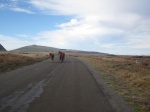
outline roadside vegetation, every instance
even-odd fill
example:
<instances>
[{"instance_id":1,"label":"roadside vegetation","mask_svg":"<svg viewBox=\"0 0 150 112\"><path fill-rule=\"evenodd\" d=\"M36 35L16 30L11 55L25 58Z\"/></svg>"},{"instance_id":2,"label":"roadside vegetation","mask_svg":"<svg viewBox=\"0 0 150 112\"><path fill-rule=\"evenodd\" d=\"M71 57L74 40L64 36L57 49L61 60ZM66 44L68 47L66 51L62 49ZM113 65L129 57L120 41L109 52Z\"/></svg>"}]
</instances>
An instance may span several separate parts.
<instances>
[{"instance_id":1,"label":"roadside vegetation","mask_svg":"<svg viewBox=\"0 0 150 112\"><path fill-rule=\"evenodd\" d=\"M106 55L88 55L74 54L69 55L72 56L79 58L87 63L95 69L107 83L110 86L114 89L115 89L117 93L121 95L128 103L132 107L134 112L150 112L150 57L138 56L126 56Z\"/></svg>"},{"instance_id":2,"label":"roadside vegetation","mask_svg":"<svg viewBox=\"0 0 150 112\"><path fill-rule=\"evenodd\" d=\"M0 52L0 73L8 72L9 71L25 66L33 64L44 60L48 58L48 53L44 52L37 53L35 52L19 52L21 53L17 52L19 53L15 52L17 53L13 52Z\"/></svg>"}]
</instances>

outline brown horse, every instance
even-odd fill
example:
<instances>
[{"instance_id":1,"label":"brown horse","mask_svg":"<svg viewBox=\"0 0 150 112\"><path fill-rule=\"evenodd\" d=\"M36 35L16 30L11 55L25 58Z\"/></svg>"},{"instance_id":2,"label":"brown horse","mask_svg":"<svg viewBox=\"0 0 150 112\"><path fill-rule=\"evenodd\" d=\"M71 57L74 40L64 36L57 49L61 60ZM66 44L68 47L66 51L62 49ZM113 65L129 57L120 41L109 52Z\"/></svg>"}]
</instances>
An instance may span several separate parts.
<instances>
[{"instance_id":1,"label":"brown horse","mask_svg":"<svg viewBox=\"0 0 150 112\"><path fill-rule=\"evenodd\" d=\"M62 62L63 62L65 57L65 53L64 53L60 51L58 52L59 56L59 60Z\"/></svg>"},{"instance_id":2,"label":"brown horse","mask_svg":"<svg viewBox=\"0 0 150 112\"><path fill-rule=\"evenodd\" d=\"M54 54L53 53L49 53L50 58L53 63L54 58Z\"/></svg>"}]
</instances>

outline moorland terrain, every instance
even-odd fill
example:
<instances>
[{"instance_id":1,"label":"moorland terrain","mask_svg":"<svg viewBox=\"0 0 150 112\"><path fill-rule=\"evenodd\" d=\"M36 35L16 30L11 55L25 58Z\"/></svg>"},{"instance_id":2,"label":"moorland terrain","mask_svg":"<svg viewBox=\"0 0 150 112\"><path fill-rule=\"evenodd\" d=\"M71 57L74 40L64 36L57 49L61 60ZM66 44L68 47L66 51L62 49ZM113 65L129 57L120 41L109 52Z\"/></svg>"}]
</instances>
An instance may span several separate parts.
<instances>
[{"instance_id":1,"label":"moorland terrain","mask_svg":"<svg viewBox=\"0 0 150 112\"><path fill-rule=\"evenodd\" d=\"M102 78L106 81L109 86L116 90L116 92L122 96L133 108L134 112L149 112L150 110L150 56L128 56L112 55L100 53L95 54L95 51L92 55L91 51L90 53L83 53L75 51L74 53L71 51L65 53L67 54L65 55L77 58L90 66L96 71L97 71ZM0 52L0 74L25 66L42 61L48 59L49 59L49 53L48 51L52 52L56 54L59 49L54 49L50 51L49 48L47 52L36 51L32 50L32 52L22 51L6 51Z\"/></svg>"},{"instance_id":2,"label":"moorland terrain","mask_svg":"<svg viewBox=\"0 0 150 112\"><path fill-rule=\"evenodd\" d=\"M108 85L115 89L117 93L121 95L133 108L134 112L149 112L150 110L150 56L128 56L108 55L99 55L87 54L89 55L81 54L69 54L85 62L98 72L102 78L106 81Z\"/></svg>"}]
</instances>

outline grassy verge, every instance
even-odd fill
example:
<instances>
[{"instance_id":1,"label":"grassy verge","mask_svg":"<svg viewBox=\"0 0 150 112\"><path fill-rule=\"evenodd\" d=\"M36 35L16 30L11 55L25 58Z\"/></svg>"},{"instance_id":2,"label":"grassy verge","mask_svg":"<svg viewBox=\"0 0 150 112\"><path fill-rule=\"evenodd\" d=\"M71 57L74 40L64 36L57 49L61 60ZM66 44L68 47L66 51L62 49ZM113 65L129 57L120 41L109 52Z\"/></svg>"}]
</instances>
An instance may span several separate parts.
<instances>
[{"instance_id":1,"label":"grassy verge","mask_svg":"<svg viewBox=\"0 0 150 112\"><path fill-rule=\"evenodd\" d=\"M150 57L141 57L121 56L117 56L97 55L71 55L81 59L91 65L94 69L98 71L99 73L108 84L110 86L114 89L115 89L117 93L121 95L131 106L132 107L134 112L150 112L150 65ZM138 61L142 62L140 64L135 63L137 59Z\"/></svg>"},{"instance_id":2,"label":"grassy verge","mask_svg":"<svg viewBox=\"0 0 150 112\"><path fill-rule=\"evenodd\" d=\"M48 54L42 53L17 53L5 52L1 52L0 55L0 73L8 72L9 71L25 66L33 64L44 60L48 58Z\"/></svg>"}]
</instances>

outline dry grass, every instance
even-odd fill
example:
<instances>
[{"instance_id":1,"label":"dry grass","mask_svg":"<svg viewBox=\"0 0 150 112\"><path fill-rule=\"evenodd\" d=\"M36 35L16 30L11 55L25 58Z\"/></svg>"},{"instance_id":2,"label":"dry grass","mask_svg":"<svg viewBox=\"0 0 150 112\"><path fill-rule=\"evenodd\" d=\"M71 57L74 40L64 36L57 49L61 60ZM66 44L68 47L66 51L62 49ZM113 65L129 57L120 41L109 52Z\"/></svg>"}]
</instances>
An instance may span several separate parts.
<instances>
[{"instance_id":1,"label":"dry grass","mask_svg":"<svg viewBox=\"0 0 150 112\"><path fill-rule=\"evenodd\" d=\"M0 73L6 72L20 67L32 64L43 60L48 58L48 53L19 53L15 52L17 53L11 52L0 52Z\"/></svg>"},{"instance_id":2,"label":"dry grass","mask_svg":"<svg viewBox=\"0 0 150 112\"><path fill-rule=\"evenodd\" d=\"M134 112L149 112L150 110L150 57L146 57L128 56L121 56L97 55L87 55L71 54L71 56L77 57L90 64L96 70L97 70L107 83L118 92L118 94L122 95L127 102L133 107ZM137 60L141 63L136 63L136 61Z\"/></svg>"}]
</instances>

